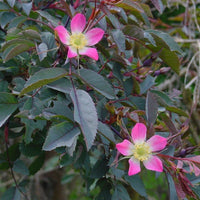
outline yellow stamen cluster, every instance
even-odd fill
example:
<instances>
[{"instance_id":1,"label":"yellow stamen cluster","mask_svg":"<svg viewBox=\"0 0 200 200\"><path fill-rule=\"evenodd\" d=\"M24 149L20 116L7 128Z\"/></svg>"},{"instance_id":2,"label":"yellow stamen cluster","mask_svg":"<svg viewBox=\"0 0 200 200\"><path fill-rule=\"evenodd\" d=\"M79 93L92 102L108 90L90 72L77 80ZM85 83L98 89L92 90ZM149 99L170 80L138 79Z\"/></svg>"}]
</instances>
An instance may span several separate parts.
<instances>
[{"instance_id":1,"label":"yellow stamen cluster","mask_svg":"<svg viewBox=\"0 0 200 200\"><path fill-rule=\"evenodd\" d=\"M69 41L71 46L76 49L79 50L83 49L86 45L87 44L87 40L84 34L82 33L75 33L70 36L70 40Z\"/></svg>"},{"instance_id":2,"label":"yellow stamen cluster","mask_svg":"<svg viewBox=\"0 0 200 200\"><path fill-rule=\"evenodd\" d=\"M133 154L134 158L140 161L143 161L148 160L149 156L150 158L151 153L150 146L145 142L141 142L143 143L137 143L134 145Z\"/></svg>"}]
</instances>

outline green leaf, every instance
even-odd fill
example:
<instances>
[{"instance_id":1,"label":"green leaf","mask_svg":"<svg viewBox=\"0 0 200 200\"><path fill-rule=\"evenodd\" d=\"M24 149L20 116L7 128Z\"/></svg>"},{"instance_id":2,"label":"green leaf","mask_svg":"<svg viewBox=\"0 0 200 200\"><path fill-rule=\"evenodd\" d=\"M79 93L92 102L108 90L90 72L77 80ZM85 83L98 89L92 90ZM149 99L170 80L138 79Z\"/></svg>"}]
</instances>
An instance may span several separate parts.
<instances>
[{"instance_id":1,"label":"green leaf","mask_svg":"<svg viewBox=\"0 0 200 200\"><path fill-rule=\"evenodd\" d=\"M74 127L72 123L67 122L63 122L61 123L51 127L49 130L48 135L43 146L43 150L48 151L50 151L58 147L64 146L69 147L71 147L75 139L76 141L77 137L80 133L80 131L78 127Z\"/></svg>"},{"instance_id":2,"label":"green leaf","mask_svg":"<svg viewBox=\"0 0 200 200\"><path fill-rule=\"evenodd\" d=\"M65 78L62 78L58 80L48 84L47 87L55 90L61 92L70 94L69 93L71 92L72 88L72 86L70 80L64 77Z\"/></svg>"},{"instance_id":3,"label":"green leaf","mask_svg":"<svg viewBox=\"0 0 200 200\"><path fill-rule=\"evenodd\" d=\"M117 46L119 51L121 52L125 52L125 37L123 33L120 29L116 29L111 32L111 33L115 43L116 43Z\"/></svg>"},{"instance_id":4,"label":"green leaf","mask_svg":"<svg viewBox=\"0 0 200 200\"><path fill-rule=\"evenodd\" d=\"M95 137L97 132L98 120L96 109L93 101L87 92L86 92L82 90L76 90L75 88L71 91L70 95L74 105L74 118L77 123L79 123L80 126L85 139L86 145L88 150L90 149L93 144Z\"/></svg>"},{"instance_id":5,"label":"green leaf","mask_svg":"<svg viewBox=\"0 0 200 200\"><path fill-rule=\"evenodd\" d=\"M140 85L140 94L143 94L155 84L155 78L151 77L153 76L148 75L145 79Z\"/></svg>"},{"instance_id":6,"label":"green leaf","mask_svg":"<svg viewBox=\"0 0 200 200\"><path fill-rule=\"evenodd\" d=\"M167 114L163 112L159 114L161 115L160 116L161 118L164 122L170 131L173 135L178 133L178 131L175 126L171 119L166 115Z\"/></svg>"},{"instance_id":7,"label":"green leaf","mask_svg":"<svg viewBox=\"0 0 200 200\"><path fill-rule=\"evenodd\" d=\"M165 104L169 105L169 106L173 104L173 102L168 95L161 91L155 90L151 90L151 94L152 93L156 94L158 103L160 100L162 105Z\"/></svg>"},{"instance_id":8,"label":"green leaf","mask_svg":"<svg viewBox=\"0 0 200 200\"><path fill-rule=\"evenodd\" d=\"M55 81L67 75L68 73L62 68L46 68L48 69L43 69L37 72L32 76L29 79L26 83L23 90L21 91L20 96L33 90L38 88Z\"/></svg>"},{"instance_id":9,"label":"green leaf","mask_svg":"<svg viewBox=\"0 0 200 200\"><path fill-rule=\"evenodd\" d=\"M12 7L15 5L15 0L7 0L8 4Z\"/></svg>"},{"instance_id":10,"label":"green leaf","mask_svg":"<svg viewBox=\"0 0 200 200\"><path fill-rule=\"evenodd\" d=\"M3 58L4 62L6 62L16 56L24 52L29 50L30 48L34 46L34 44L32 43L25 43L21 44L13 45L6 49L3 53Z\"/></svg>"},{"instance_id":11,"label":"green leaf","mask_svg":"<svg viewBox=\"0 0 200 200\"><path fill-rule=\"evenodd\" d=\"M36 40L41 41L40 34L38 31L31 29L27 29L23 31L18 34L18 35L26 38L32 40Z\"/></svg>"},{"instance_id":12,"label":"green leaf","mask_svg":"<svg viewBox=\"0 0 200 200\"><path fill-rule=\"evenodd\" d=\"M0 16L0 24L1 28L5 28L7 24L9 24L12 19L16 17L16 15L14 13L10 12L3 12Z\"/></svg>"},{"instance_id":13,"label":"green leaf","mask_svg":"<svg viewBox=\"0 0 200 200\"><path fill-rule=\"evenodd\" d=\"M175 186L172 176L168 173L166 173L168 183L169 187L170 200L177 200L178 198Z\"/></svg>"},{"instance_id":14,"label":"green leaf","mask_svg":"<svg viewBox=\"0 0 200 200\"><path fill-rule=\"evenodd\" d=\"M171 51L167 49L162 49L161 54L160 52L159 56L170 68L171 66L172 71L173 69L178 75L180 71L180 64L179 59L176 53Z\"/></svg>"},{"instance_id":15,"label":"green leaf","mask_svg":"<svg viewBox=\"0 0 200 200\"><path fill-rule=\"evenodd\" d=\"M136 38L140 40L143 40L144 38L144 31L142 29L135 25L127 25L122 29L124 30L122 30L124 34L134 38Z\"/></svg>"},{"instance_id":16,"label":"green leaf","mask_svg":"<svg viewBox=\"0 0 200 200\"><path fill-rule=\"evenodd\" d=\"M152 36L156 35L158 37L166 44L167 44L168 48L172 51L174 51L178 52L182 54L183 52L180 47L168 33L167 35L167 33L156 30L146 30L146 32L148 32L152 34ZM156 40L156 36L154 39Z\"/></svg>"},{"instance_id":17,"label":"green leaf","mask_svg":"<svg viewBox=\"0 0 200 200\"><path fill-rule=\"evenodd\" d=\"M4 11L9 10L9 5L8 7L5 3L1 2L0 3L0 11Z\"/></svg>"},{"instance_id":18,"label":"green leaf","mask_svg":"<svg viewBox=\"0 0 200 200\"><path fill-rule=\"evenodd\" d=\"M130 176L126 175L125 178L125 179L131 186L134 190L142 196L147 198L147 194L145 188L145 187L139 175Z\"/></svg>"},{"instance_id":19,"label":"green leaf","mask_svg":"<svg viewBox=\"0 0 200 200\"><path fill-rule=\"evenodd\" d=\"M110 179L102 178L98 180L96 184L96 186L99 186L100 188L100 192L96 198L94 199L97 200L111 200L111 196L110 191L112 188L112 187L111 181L108 180Z\"/></svg>"},{"instance_id":20,"label":"green leaf","mask_svg":"<svg viewBox=\"0 0 200 200\"><path fill-rule=\"evenodd\" d=\"M32 2L28 3L22 3L22 7L25 13L29 16L30 13L32 8Z\"/></svg>"},{"instance_id":21,"label":"green leaf","mask_svg":"<svg viewBox=\"0 0 200 200\"><path fill-rule=\"evenodd\" d=\"M156 95L155 94L150 92L151 91L148 91L146 101L146 110L145 108L147 120L149 124L150 126L150 124L154 124L155 120L156 121L158 110L158 106L156 98Z\"/></svg>"},{"instance_id":22,"label":"green leaf","mask_svg":"<svg viewBox=\"0 0 200 200\"><path fill-rule=\"evenodd\" d=\"M29 171L27 167L23 161L18 159L18 160L15 161L13 167L13 171L19 173L23 175L29 175Z\"/></svg>"},{"instance_id":23,"label":"green leaf","mask_svg":"<svg viewBox=\"0 0 200 200\"><path fill-rule=\"evenodd\" d=\"M104 77L97 73L91 70L85 69L81 69L79 78L84 82L95 90L109 99L114 99L115 97L114 91L110 84L105 79Z\"/></svg>"},{"instance_id":24,"label":"green leaf","mask_svg":"<svg viewBox=\"0 0 200 200\"><path fill-rule=\"evenodd\" d=\"M48 12L39 10L37 11L36 12L54 25L52 26L56 26L55 27L59 25L60 23L60 21L56 18L49 14Z\"/></svg>"},{"instance_id":25,"label":"green leaf","mask_svg":"<svg viewBox=\"0 0 200 200\"><path fill-rule=\"evenodd\" d=\"M121 1L115 5L117 6L127 10L134 10L135 11L136 10L140 12L144 12L142 8L139 3L131 0L125 0Z\"/></svg>"},{"instance_id":26,"label":"green leaf","mask_svg":"<svg viewBox=\"0 0 200 200\"><path fill-rule=\"evenodd\" d=\"M41 45L36 46L37 53L39 57L40 62L41 61L47 56L47 52L48 48L46 44L44 43L39 44Z\"/></svg>"},{"instance_id":27,"label":"green leaf","mask_svg":"<svg viewBox=\"0 0 200 200\"><path fill-rule=\"evenodd\" d=\"M16 17L12 20L8 26L8 29L15 28L17 27L27 20L27 17L23 16L18 16Z\"/></svg>"},{"instance_id":28,"label":"green leaf","mask_svg":"<svg viewBox=\"0 0 200 200\"><path fill-rule=\"evenodd\" d=\"M116 143L116 141L114 137L114 132L105 124L99 121L98 124L98 132L100 132L100 134L104 136L104 137L110 141L113 141L111 142Z\"/></svg>"},{"instance_id":29,"label":"green leaf","mask_svg":"<svg viewBox=\"0 0 200 200\"><path fill-rule=\"evenodd\" d=\"M176 107L172 106L166 106L166 109L171 112L176 113L179 115L187 117L189 117L187 113L184 111Z\"/></svg>"},{"instance_id":30,"label":"green leaf","mask_svg":"<svg viewBox=\"0 0 200 200\"><path fill-rule=\"evenodd\" d=\"M33 175L40 170L44 163L45 159L45 154L44 153L42 154L35 159L31 164L29 167L30 176L31 175Z\"/></svg>"},{"instance_id":31,"label":"green leaf","mask_svg":"<svg viewBox=\"0 0 200 200\"><path fill-rule=\"evenodd\" d=\"M33 47L34 45L35 44L31 41L26 39L20 38L15 38L17 39L13 39L8 41L2 46L1 51L4 51L10 47L12 47L12 48L18 45L26 43L29 47Z\"/></svg>"},{"instance_id":32,"label":"green leaf","mask_svg":"<svg viewBox=\"0 0 200 200\"><path fill-rule=\"evenodd\" d=\"M11 94L10 93L0 92L0 114L1 112L0 117L0 128L12 114L18 107L18 103L16 98Z\"/></svg>"},{"instance_id":33,"label":"green leaf","mask_svg":"<svg viewBox=\"0 0 200 200\"><path fill-rule=\"evenodd\" d=\"M1 200L21 200L21 195L19 191L16 187L12 187L7 190L6 191L1 198Z\"/></svg>"},{"instance_id":34,"label":"green leaf","mask_svg":"<svg viewBox=\"0 0 200 200\"><path fill-rule=\"evenodd\" d=\"M115 186L115 190L112 196L112 200L131 200L129 195L127 191L123 185L119 184Z\"/></svg>"},{"instance_id":35,"label":"green leaf","mask_svg":"<svg viewBox=\"0 0 200 200\"><path fill-rule=\"evenodd\" d=\"M50 119L53 117L58 117L73 121L73 115L72 110L68 107L68 103L65 101L56 101L55 103L54 101L54 106L52 108L48 108L43 111L43 114L45 118Z\"/></svg>"},{"instance_id":36,"label":"green leaf","mask_svg":"<svg viewBox=\"0 0 200 200\"><path fill-rule=\"evenodd\" d=\"M108 165L108 161L106 157L105 156L101 156L103 157L99 158L92 169L91 174L90 173L91 178L100 178L104 176L109 169Z\"/></svg>"}]
</instances>

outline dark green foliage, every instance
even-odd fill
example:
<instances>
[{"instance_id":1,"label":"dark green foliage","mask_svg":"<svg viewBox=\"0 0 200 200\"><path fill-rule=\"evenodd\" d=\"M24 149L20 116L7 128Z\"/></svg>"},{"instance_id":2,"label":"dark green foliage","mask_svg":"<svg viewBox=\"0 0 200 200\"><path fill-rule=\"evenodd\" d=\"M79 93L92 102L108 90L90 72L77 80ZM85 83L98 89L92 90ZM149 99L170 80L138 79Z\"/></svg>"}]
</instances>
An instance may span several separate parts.
<instances>
[{"instance_id":1,"label":"dark green foliage","mask_svg":"<svg viewBox=\"0 0 200 200\"><path fill-rule=\"evenodd\" d=\"M53 199L108 200L155 199L155 198L176 200L190 197L196 199L200 198L199 189L199 169L200 165L199 150L199 96L200 81L199 70L199 5L188 1L183 3L179 2L159 0L143 1L124 0L84 1L43 1L39 0L31 1L2 0L0 4L0 139L0 168L1 172L0 181L0 200L24 200L27 193L27 200ZM130 156L124 157L117 152L116 145L126 139L131 141L131 129L138 122L145 124L147 128L147 140L154 135L159 135L167 138L167 147L155 154L162 160L164 168L163 173L146 172L142 164L140 173L133 176L127 176ZM54 29L59 25L63 25L71 32L72 18L78 13L83 13L86 18L86 25L82 35L94 28L101 28L105 32L102 39L91 48L97 48L98 60L94 60L84 54L72 58L68 58L69 46L73 46L70 39L67 45L63 44L58 34ZM160 188L163 193L159 193Z\"/></svg>"}]
</instances>

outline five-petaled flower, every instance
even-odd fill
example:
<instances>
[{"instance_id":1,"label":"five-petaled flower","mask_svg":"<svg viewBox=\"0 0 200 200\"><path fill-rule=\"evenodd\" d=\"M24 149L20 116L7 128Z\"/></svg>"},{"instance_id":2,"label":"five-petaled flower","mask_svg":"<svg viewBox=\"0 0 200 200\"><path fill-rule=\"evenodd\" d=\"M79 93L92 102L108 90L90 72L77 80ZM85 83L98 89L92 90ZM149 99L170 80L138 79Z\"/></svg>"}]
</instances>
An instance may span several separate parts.
<instances>
[{"instance_id":1,"label":"five-petaled flower","mask_svg":"<svg viewBox=\"0 0 200 200\"><path fill-rule=\"evenodd\" d=\"M130 176L139 173L141 170L140 165L140 161L143 162L143 163L146 168L146 169L161 172L163 171L163 167L162 162L158 157L158 156L154 155L154 152L159 151L164 149L167 143L167 139L161 136L157 135L152 136L151 138L146 141L146 130L147 132L146 126L142 123L136 123L136 124L133 128L131 134L132 139L133 143L126 139L123 142L116 144L116 147L119 152L125 156L129 157L129 168L128 175Z\"/></svg>"},{"instance_id":2,"label":"five-petaled flower","mask_svg":"<svg viewBox=\"0 0 200 200\"><path fill-rule=\"evenodd\" d=\"M80 54L81 55L85 55L95 60L98 60L98 53L96 49L97 48L93 48L89 47L94 45L98 43L102 38L104 34L103 30L99 28L94 28L85 32L86 19L84 15L79 13L72 18L71 23L71 34L68 32L64 26L58 26L54 29L60 40L64 45L68 46L68 58L72 58L75 57Z\"/></svg>"}]
</instances>

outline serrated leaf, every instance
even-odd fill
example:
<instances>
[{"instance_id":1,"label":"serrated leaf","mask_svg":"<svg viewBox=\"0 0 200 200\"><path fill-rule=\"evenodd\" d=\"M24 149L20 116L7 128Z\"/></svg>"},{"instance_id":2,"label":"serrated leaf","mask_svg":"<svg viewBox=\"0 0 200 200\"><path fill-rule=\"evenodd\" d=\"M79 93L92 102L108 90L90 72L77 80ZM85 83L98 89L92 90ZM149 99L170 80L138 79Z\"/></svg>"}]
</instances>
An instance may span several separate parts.
<instances>
[{"instance_id":1,"label":"serrated leaf","mask_svg":"<svg viewBox=\"0 0 200 200\"><path fill-rule=\"evenodd\" d=\"M76 140L78 135L80 134L80 131L78 127L74 127L72 123L66 122L62 122L64 123L61 123L51 127L49 130L48 135L43 146L43 150L48 151L50 151L58 147L64 146L69 147L71 147L74 142L74 140Z\"/></svg>"},{"instance_id":2,"label":"serrated leaf","mask_svg":"<svg viewBox=\"0 0 200 200\"><path fill-rule=\"evenodd\" d=\"M87 92L86 92L82 90L76 90L75 88L71 91L70 95L74 105L74 118L77 123L79 123L80 126L86 142L87 150L89 150L93 144L95 137L97 132L98 120L96 109L94 103L92 99Z\"/></svg>"},{"instance_id":3,"label":"serrated leaf","mask_svg":"<svg viewBox=\"0 0 200 200\"><path fill-rule=\"evenodd\" d=\"M125 52L125 37L123 33L120 29L116 29L111 32L111 33L115 43L116 43L117 46L120 52Z\"/></svg>"},{"instance_id":4,"label":"serrated leaf","mask_svg":"<svg viewBox=\"0 0 200 200\"><path fill-rule=\"evenodd\" d=\"M176 113L179 115L187 117L189 117L187 113L184 111L176 107L170 106L166 106L166 109L171 112Z\"/></svg>"},{"instance_id":5,"label":"serrated leaf","mask_svg":"<svg viewBox=\"0 0 200 200\"><path fill-rule=\"evenodd\" d=\"M48 69L43 69L37 72L32 76L29 79L26 83L23 90L21 91L20 96L22 96L22 95L32 91L33 90L38 88L55 81L67 75L68 73L62 68L46 68Z\"/></svg>"},{"instance_id":6,"label":"serrated leaf","mask_svg":"<svg viewBox=\"0 0 200 200\"><path fill-rule=\"evenodd\" d=\"M158 110L158 105L157 103L156 96L155 94L150 92L151 91L148 91L146 101L146 114L147 120L149 124L154 124L155 120L156 121Z\"/></svg>"},{"instance_id":7,"label":"serrated leaf","mask_svg":"<svg viewBox=\"0 0 200 200\"><path fill-rule=\"evenodd\" d=\"M140 177L138 176L140 175L128 176L126 174L125 179L131 186L134 190L142 196L147 198L147 194L145 188L145 187Z\"/></svg>"},{"instance_id":8,"label":"serrated leaf","mask_svg":"<svg viewBox=\"0 0 200 200\"><path fill-rule=\"evenodd\" d=\"M97 73L91 70L85 69L81 69L79 78L95 90L97 91L109 99L114 99L115 97L114 91L110 84L106 81L104 77Z\"/></svg>"},{"instance_id":9,"label":"serrated leaf","mask_svg":"<svg viewBox=\"0 0 200 200\"><path fill-rule=\"evenodd\" d=\"M36 44L37 55L38 53L39 59L41 61L47 56L47 52L48 48L46 44L44 43L42 43L37 46Z\"/></svg>"},{"instance_id":10,"label":"serrated leaf","mask_svg":"<svg viewBox=\"0 0 200 200\"><path fill-rule=\"evenodd\" d=\"M18 103L16 98L11 94L10 93L0 92L0 114L1 112L0 117L0 128L12 114L18 107Z\"/></svg>"},{"instance_id":11,"label":"serrated leaf","mask_svg":"<svg viewBox=\"0 0 200 200\"><path fill-rule=\"evenodd\" d=\"M15 187L10 187L10 188L6 190L6 192L2 195L1 200L20 200L21 199L21 195L19 190Z\"/></svg>"}]
</instances>

